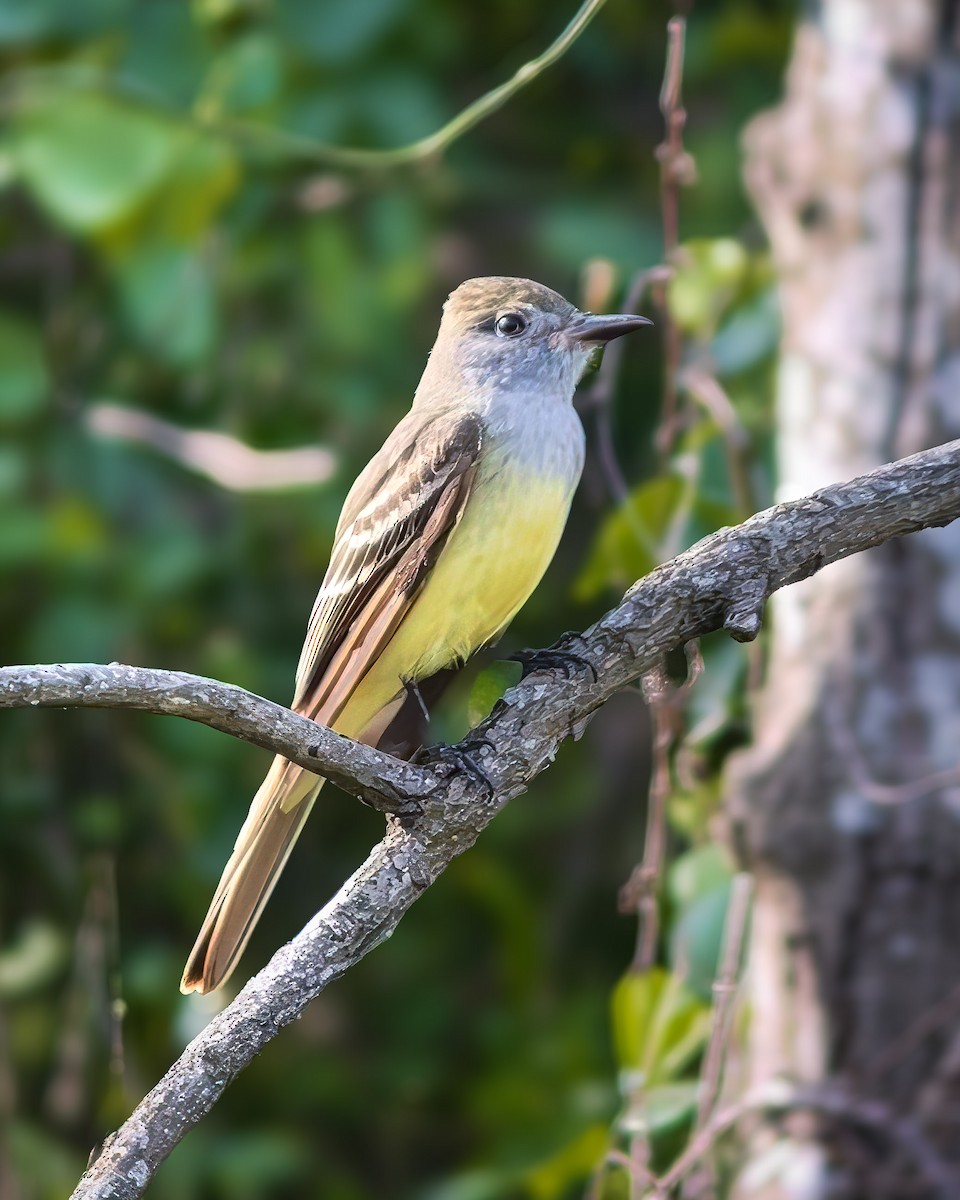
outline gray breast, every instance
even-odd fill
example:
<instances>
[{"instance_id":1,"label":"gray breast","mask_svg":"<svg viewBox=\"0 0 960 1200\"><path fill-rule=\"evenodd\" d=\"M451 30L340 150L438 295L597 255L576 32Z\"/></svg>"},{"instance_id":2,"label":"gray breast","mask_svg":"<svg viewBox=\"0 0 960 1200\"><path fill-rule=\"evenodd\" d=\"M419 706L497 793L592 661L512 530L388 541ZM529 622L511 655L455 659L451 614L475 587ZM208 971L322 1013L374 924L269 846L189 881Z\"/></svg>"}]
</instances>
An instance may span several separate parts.
<instances>
[{"instance_id":1,"label":"gray breast","mask_svg":"<svg viewBox=\"0 0 960 1200\"><path fill-rule=\"evenodd\" d=\"M515 394L499 397L484 415L490 448L496 455L534 475L566 479L573 488L582 473L585 448L584 430L570 400L541 394Z\"/></svg>"}]
</instances>

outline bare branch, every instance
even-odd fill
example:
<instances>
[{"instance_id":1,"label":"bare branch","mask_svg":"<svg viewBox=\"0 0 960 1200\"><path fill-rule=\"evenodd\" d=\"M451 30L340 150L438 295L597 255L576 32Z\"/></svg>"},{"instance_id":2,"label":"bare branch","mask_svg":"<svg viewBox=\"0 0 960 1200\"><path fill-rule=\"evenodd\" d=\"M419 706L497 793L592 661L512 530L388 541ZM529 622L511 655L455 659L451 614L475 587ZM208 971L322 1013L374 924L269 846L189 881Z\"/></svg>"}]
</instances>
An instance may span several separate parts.
<instances>
[{"instance_id":1,"label":"bare branch","mask_svg":"<svg viewBox=\"0 0 960 1200\"><path fill-rule=\"evenodd\" d=\"M335 472L337 463L332 451L322 446L306 446L282 450L260 450L223 431L185 429L175 424L134 408L104 402L93 405L86 414L86 423L93 432L101 436L143 444L227 489L240 492L279 490L328 482Z\"/></svg>"},{"instance_id":2,"label":"bare branch","mask_svg":"<svg viewBox=\"0 0 960 1200\"><path fill-rule=\"evenodd\" d=\"M283 707L235 686L192 674L117 664L64 664L0 667L0 708L27 707L84 707L130 709L186 718L281 754L308 770L322 775L372 806L387 811L395 811L432 794L438 788L438 774L361 745Z\"/></svg>"},{"instance_id":3,"label":"bare branch","mask_svg":"<svg viewBox=\"0 0 960 1200\"><path fill-rule=\"evenodd\" d=\"M675 268L679 243L679 218L680 188L696 182L695 162L685 148L683 137L687 116L682 100L682 88L686 22L682 15L674 15L667 24L667 46L665 70L660 96L660 108L665 122L665 138L655 149L660 168L660 200L665 262ZM657 448L663 456L671 449L679 429L680 415L677 411L678 381L682 355L682 333L670 310L665 282L660 289L660 305L664 336L664 376L662 413L655 439Z\"/></svg>"},{"instance_id":4,"label":"bare branch","mask_svg":"<svg viewBox=\"0 0 960 1200\"><path fill-rule=\"evenodd\" d=\"M960 518L960 441L954 441L761 513L736 528L721 530L635 584L619 605L583 634L562 640L584 663L568 672L534 668L471 736L471 750L488 775L489 789L468 774L450 770L445 776L398 763L363 749L245 692L203 679L198 697L195 678L153 671L155 690L144 698L118 690L120 704L189 716L303 761L303 753L332 778L365 777L352 790L420 799L422 814L402 820L389 817L387 835L339 892L196 1039L106 1146L78 1184L76 1199L139 1197L166 1155L215 1103L227 1085L319 992L393 932L403 914L456 856L468 848L496 813L550 763L563 739L578 735L589 718L614 692L648 672L666 651L730 624L742 639L755 634L764 600L775 590L811 575L830 563L898 536ZM57 668L8 668L0 677L2 704L104 704L117 673L142 668L89 668L85 687L65 675L56 689ZM16 694L17 678L33 680ZM266 718L266 732L253 714Z\"/></svg>"}]
</instances>

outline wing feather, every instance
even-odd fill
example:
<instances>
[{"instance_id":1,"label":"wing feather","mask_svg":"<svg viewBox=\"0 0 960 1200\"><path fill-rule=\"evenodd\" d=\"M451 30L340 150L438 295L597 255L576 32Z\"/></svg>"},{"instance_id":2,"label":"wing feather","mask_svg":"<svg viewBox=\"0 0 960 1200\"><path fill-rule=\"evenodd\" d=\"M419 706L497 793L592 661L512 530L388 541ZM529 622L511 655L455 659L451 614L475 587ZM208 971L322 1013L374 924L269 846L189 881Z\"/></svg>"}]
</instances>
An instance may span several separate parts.
<instances>
[{"instance_id":1,"label":"wing feather","mask_svg":"<svg viewBox=\"0 0 960 1200\"><path fill-rule=\"evenodd\" d=\"M382 450L359 477L344 506L326 575L315 602L298 668L294 708L331 724L348 696L392 636L461 515L471 489L483 435L482 424L477 416L438 414L424 424L411 416L398 426Z\"/></svg>"}]
</instances>

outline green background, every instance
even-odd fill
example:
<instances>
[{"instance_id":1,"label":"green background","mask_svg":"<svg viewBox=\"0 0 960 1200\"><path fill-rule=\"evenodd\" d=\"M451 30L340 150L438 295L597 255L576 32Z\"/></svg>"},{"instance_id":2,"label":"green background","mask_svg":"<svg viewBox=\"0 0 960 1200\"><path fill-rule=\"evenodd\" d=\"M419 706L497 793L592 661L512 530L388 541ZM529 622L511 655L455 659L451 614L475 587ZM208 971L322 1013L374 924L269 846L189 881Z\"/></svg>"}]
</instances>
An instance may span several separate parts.
<instances>
[{"instance_id":1,"label":"green background","mask_svg":"<svg viewBox=\"0 0 960 1200\"><path fill-rule=\"evenodd\" d=\"M211 674L286 703L304 630L345 489L408 405L449 290L471 274L530 275L581 301L584 266L600 257L614 266L613 308L633 276L662 258L656 145L663 135L658 104L669 4L612 0L564 59L439 158L399 170L336 171L269 131L370 148L391 148L429 133L550 43L575 9L541 0L470 5L428 0L0 0L0 662L118 661ZM696 747L692 781L671 800L673 866L663 894L662 970L625 976L634 949L635 919L617 913L617 893L642 853L649 729L639 694L624 694L419 902L392 940L329 990L259 1058L159 1172L151 1196L464 1199L580 1196L590 1169L623 1132L617 1116L634 1070L659 1085L655 1146L667 1159L688 1116L730 868L708 843L717 763L742 734L738 694L745 652L718 639L685 717L688 727L720 714ZM91 1147L122 1119L214 1009L177 991L180 969L269 756L190 723L126 713L22 711L0 716L0 1146L10 1199L64 1196ZM617 453L632 495L619 506L594 455L553 568L497 652L544 644L591 621L652 563L770 498L766 453L776 316L761 237L740 184L738 136L747 118L776 99L795 12L787 2L703 0L690 16L685 82L689 147L700 177L682 196L680 269L669 300L684 333L684 362L706 362L726 386L747 439L749 497L736 492L719 423L699 409L666 459L652 452L663 372L660 333L639 333L627 345L612 410ZM264 492L232 493L149 448L95 435L88 413L103 401L128 406L187 428L220 430L263 450L323 444L339 466L330 483ZM242 982L329 897L381 832L380 818L328 788L231 985ZM438 708L434 734L453 738L466 727L470 682L490 658L469 667ZM626 1195L613 1176L603 1195Z\"/></svg>"}]
</instances>

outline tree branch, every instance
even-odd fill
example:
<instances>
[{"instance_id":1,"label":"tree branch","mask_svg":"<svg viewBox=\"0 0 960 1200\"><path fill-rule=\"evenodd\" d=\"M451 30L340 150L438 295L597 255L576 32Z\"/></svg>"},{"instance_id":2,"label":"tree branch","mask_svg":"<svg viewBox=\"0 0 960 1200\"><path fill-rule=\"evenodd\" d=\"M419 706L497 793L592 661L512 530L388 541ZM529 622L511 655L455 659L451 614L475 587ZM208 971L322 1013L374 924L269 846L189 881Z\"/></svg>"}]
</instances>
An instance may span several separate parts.
<instances>
[{"instance_id":1,"label":"tree branch","mask_svg":"<svg viewBox=\"0 0 960 1200\"><path fill-rule=\"evenodd\" d=\"M341 786L344 790L383 811L402 812L436 791L440 780L435 772L409 764L357 743L286 708L236 686L192 674L118 664L62 664L0 667L0 709L18 707L83 707L131 709L186 718L273 751Z\"/></svg>"},{"instance_id":2,"label":"tree branch","mask_svg":"<svg viewBox=\"0 0 960 1200\"><path fill-rule=\"evenodd\" d=\"M353 744L241 689L171 672L145 672L151 687L140 694L129 686L144 669L118 667L7 668L0 672L0 705L112 705L187 716L283 753L299 763L321 769L357 794L400 802L417 800L422 813L388 820L387 835L338 893L195 1039L88 1168L74 1194L75 1200L124 1200L141 1195L164 1157L211 1108L237 1073L326 986L392 933L404 913L455 857L473 844L485 824L551 762L563 740L578 736L592 713L617 691L650 670L668 650L723 627L741 641L757 636L764 602L774 590L808 577L828 564L904 534L960 518L960 441L954 441L761 513L737 527L721 530L633 585L622 602L582 635L568 635L561 644L584 662L567 673L535 668L467 739L488 776L490 787L451 767L414 768Z\"/></svg>"}]
</instances>

